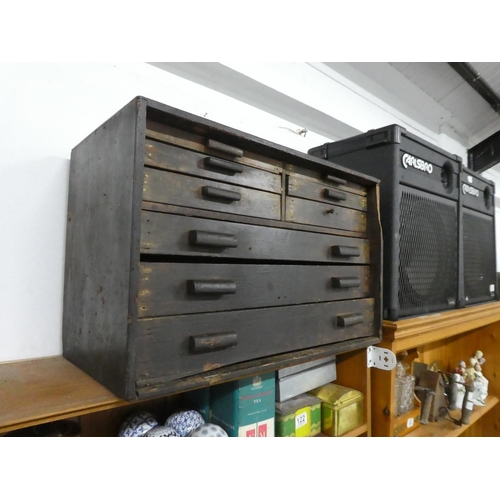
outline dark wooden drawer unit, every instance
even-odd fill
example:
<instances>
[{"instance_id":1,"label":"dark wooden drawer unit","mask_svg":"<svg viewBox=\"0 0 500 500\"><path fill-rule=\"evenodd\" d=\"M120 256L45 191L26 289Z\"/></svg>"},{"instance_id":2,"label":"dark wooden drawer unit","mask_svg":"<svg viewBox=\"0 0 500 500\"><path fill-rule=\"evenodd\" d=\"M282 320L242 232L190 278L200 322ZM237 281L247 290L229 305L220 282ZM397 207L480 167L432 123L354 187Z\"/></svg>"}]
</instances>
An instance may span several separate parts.
<instances>
[{"instance_id":1,"label":"dark wooden drawer unit","mask_svg":"<svg viewBox=\"0 0 500 500\"><path fill-rule=\"evenodd\" d=\"M365 297L369 297L370 273L370 266L340 266L253 264L249 263L241 264L185 263L141 262L140 267L140 279L138 299L138 313L140 317L150 317L264 307L323 302Z\"/></svg>"},{"instance_id":2,"label":"dark wooden drawer unit","mask_svg":"<svg viewBox=\"0 0 500 500\"><path fill-rule=\"evenodd\" d=\"M298 231L287 228L262 226L255 224L244 224L234 222L183 216L144 210L141 215L141 254L201 257L217 257L229 259L253 259L277 261L296 261L347 264L370 264L371 244L368 238L357 238L332 234L320 234L312 232L314 228L306 228L311 231Z\"/></svg>"},{"instance_id":3,"label":"dark wooden drawer unit","mask_svg":"<svg viewBox=\"0 0 500 500\"><path fill-rule=\"evenodd\" d=\"M280 315L273 307L256 311L251 309L238 311L202 314L190 316L173 316L144 320L139 323L139 339L137 344L136 371L137 389L168 383L178 378L179 374L196 375L205 372L208 366L212 369L244 361L250 358L261 358L275 354L309 348L346 340L357 339L372 335L374 327L374 299L353 300L294 306L280 308Z\"/></svg>"},{"instance_id":4,"label":"dark wooden drawer unit","mask_svg":"<svg viewBox=\"0 0 500 500\"><path fill-rule=\"evenodd\" d=\"M173 172L182 173L213 180L252 188L279 194L281 193L282 182L279 168L271 166L267 167L273 170L265 170L252 165L246 165L235 160L228 160L214 156L195 152L148 139L145 144L146 152L144 161L145 165Z\"/></svg>"},{"instance_id":5,"label":"dark wooden drawer unit","mask_svg":"<svg viewBox=\"0 0 500 500\"><path fill-rule=\"evenodd\" d=\"M149 201L216 211L280 220L281 198L279 194L265 192L244 187L240 187L210 180L167 172L155 169L145 168L144 175L143 200Z\"/></svg>"},{"instance_id":6,"label":"dark wooden drawer unit","mask_svg":"<svg viewBox=\"0 0 500 500\"><path fill-rule=\"evenodd\" d=\"M81 142L72 150L69 191L63 327L63 355L125 400L142 399L181 392L376 344L381 340L381 232L379 218L378 180L141 97L137 97Z\"/></svg>"}]
</instances>

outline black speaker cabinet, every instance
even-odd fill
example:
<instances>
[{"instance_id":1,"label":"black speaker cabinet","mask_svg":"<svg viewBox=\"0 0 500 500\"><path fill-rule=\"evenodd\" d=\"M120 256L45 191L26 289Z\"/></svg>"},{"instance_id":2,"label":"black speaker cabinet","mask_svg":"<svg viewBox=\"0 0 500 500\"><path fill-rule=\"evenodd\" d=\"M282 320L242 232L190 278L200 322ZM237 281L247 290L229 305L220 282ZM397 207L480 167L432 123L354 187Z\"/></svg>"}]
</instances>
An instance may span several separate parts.
<instances>
[{"instance_id":1,"label":"black speaker cabinet","mask_svg":"<svg viewBox=\"0 0 500 500\"><path fill-rule=\"evenodd\" d=\"M495 186L493 182L482 177L470 169L462 167L460 178L460 214L461 224L459 225L461 233L460 242L460 280L459 284L460 294L460 302L463 306L498 300L496 265L495 220Z\"/></svg>"},{"instance_id":2,"label":"black speaker cabinet","mask_svg":"<svg viewBox=\"0 0 500 500\"><path fill-rule=\"evenodd\" d=\"M458 269L459 178L462 159L456 155L452 155L409 132L399 125L391 125L343 140L325 144L311 149L308 153L380 179L380 208L384 247L383 296L384 319L395 321L401 318L458 308Z\"/></svg>"}]
</instances>

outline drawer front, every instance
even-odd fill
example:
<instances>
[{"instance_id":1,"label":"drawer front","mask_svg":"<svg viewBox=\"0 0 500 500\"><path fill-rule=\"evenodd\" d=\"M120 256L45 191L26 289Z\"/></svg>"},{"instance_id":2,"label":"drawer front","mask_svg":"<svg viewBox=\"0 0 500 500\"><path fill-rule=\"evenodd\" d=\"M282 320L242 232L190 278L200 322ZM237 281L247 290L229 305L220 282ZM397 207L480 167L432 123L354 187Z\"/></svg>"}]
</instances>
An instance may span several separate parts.
<instances>
[{"instance_id":1,"label":"drawer front","mask_svg":"<svg viewBox=\"0 0 500 500\"><path fill-rule=\"evenodd\" d=\"M240 145L241 137L233 137L225 139L221 141L202 135L186 131L150 120L147 120L146 137L155 140L177 146L194 151L199 152L242 164L266 170L279 174L282 170L282 162L262 155L246 149Z\"/></svg>"},{"instance_id":2,"label":"drawer front","mask_svg":"<svg viewBox=\"0 0 500 500\"><path fill-rule=\"evenodd\" d=\"M367 211L367 203L366 196L362 196L342 189L338 187L327 186L323 184L312 182L307 177L299 176L293 176L287 175L287 193L289 196L307 199L363 211Z\"/></svg>"},{"instance_id":3,"label":"drawer front","mask_svg":"<svg viewBox=\"0 0 500 500\"><path fill-rule=\"evenodd\" d=\"M367 190L364 186L355 182L347 180L345 174L336 170L333 162L329 162L332 167L331 171L320 171L316 169L311 169L297 166L292 164L284 163L283 167L287 172L291 172L293 176L297 176L305 178L312 182L322 184L327 188L339 189L362 196L366 196Z\"/></svg>"},{"instance_id":4,"label":"drawer front","mask_svg":"<svg viewBox=\"0 0 500 500\"><path fill-rule=\"evenodd\" d=\"M355 238L260 226L160 213L147 211L143 211L141 217L141 252L145 254L172 255L249 259L339 263L348 264L366 264L370 263L369 252L369 240L362 238Z\"/></svg>"},{"instance_id":5,"label":"drawer front","mask_svg":"<svg viewBox=\"0 0 500 500\"><path fill-rule=\"evenodd\" d=\"M144 164L170 171L194 175L201 177L276 193L281 193L281 175L233 161L221 159L213 155L199 153L151 140L146 140Z\"/></svg>"},{"instance_id":6,"label":"drawer front","mask_svg":"<svg viewBox=\"0 0 500 500\"><path fill-rule=\"evenodd\" d=\"M280 195L222 183L159 170L151 168L145 168L144 175L143 200L153 202L210 210L220 212L277 220L281 218Z\"/></svg>"},{"instance_id":7,"label":"drawer front","mask_svg":"<svg viewBox=\"0 0 500 500\"><path fill-rule=\"evenodd\" d=\"M316 226L326 227L362 233L366 233L366 212L346 208L325 203L314 202L314 201L286 196L286 205L285 220L291 222Z\"/></svg>"},{"instance_id":8,"label":"drawer front","mask_svg":"<svg viewBox=\"0 0 500 500\"><path fill-rule=\"evenodd\" d=\"M138 302L138 317L148 317L257 308L264 307L322 302L368 297L369 293L370 266L261 265L248 264L153 263L141 262L140 267L140 276Z\"/></svg>"},{"instance_id":9,"label":"drawer front","mask_svg":"<svg viewBox=\"0 0 500 500\"><path fill-rule=\"evenodd\" d=\"M223 366L271 355L359 338L380 335L374 323L374 299L357 299L336 302L239 311L200 314L147 319L137 321L138 332L136 366L136 383L140 385L147 383L161 383L191 375L203 373Z\"/></svg>"}]
</instances>

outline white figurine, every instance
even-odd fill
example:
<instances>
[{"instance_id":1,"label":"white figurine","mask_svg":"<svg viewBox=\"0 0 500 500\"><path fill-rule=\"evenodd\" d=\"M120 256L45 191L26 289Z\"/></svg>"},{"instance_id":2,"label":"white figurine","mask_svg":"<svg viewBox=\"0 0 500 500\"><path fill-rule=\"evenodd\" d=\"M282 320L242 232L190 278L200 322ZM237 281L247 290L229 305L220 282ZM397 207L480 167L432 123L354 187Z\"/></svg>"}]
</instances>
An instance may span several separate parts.
<instances>
[{"instance_id":1,"label":"white figurine","mask_svg":"<svg viewBox=\"0 0 500 500\"><path fill-rule=\"evenodd\" d=\"M467 376L466 367L467 369L465 361L464 362L463 360L459 362L459 364L455 370L455 373L459 374L462 380L459 380L464 383L465 383L465 377Z\"/></svg>"},{"instance_id":2,"label":"white figurine","mask_svg":"<svg viewBox=\"0 0 500 500\"><path fill-rule=\"evenodd\" d=\"M464 377L458 373L451 374L450 381L449 407L451 411L452 410L461 409L463 404L463 399L466 391L464 383L465 381Z\"/></svg>"},{"instance_id":3,"label":"white figurine","mask_svg":"<svg viewBox=\"0 0 500 500\"><path fill-rule=\"evenodd\" d=\"M483 356L483 352L479 350L477 350L474 355L470 360L470 367L475 367L476 363L479 363L480 365L484 364L485 360L485 359Z\"/></svg>"},{"instance_id":4,"label":"white figurine","mask_svg":"<svg viewBox=\"0 0 500 500\"><path fill-rule=\"evenodd\" d=\"M474 405L479 406L485 406L485 401L488 394L488 388L489 382L482 373L482 369L481 365L485 362L482 351L477 350L473 358L470 359L470 367L466 370L472 380L472 384L474 388L472 399Z\"/></svg>"}]
</instances>

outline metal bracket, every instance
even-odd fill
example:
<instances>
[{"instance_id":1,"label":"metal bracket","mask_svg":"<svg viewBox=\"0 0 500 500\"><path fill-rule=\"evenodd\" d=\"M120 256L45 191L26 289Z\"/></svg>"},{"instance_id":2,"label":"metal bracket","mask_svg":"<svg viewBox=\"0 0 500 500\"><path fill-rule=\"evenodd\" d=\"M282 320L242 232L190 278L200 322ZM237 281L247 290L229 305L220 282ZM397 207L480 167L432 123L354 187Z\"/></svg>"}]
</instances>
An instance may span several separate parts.
<instances>
[{"instance_id":1,"label":"metal bracket","mask_svg":"<svg viewBox=\"0 0 500 500\"><path fill-rule=\"evenodd\" d=\"M367 364L368 368L373 367L388 371L393 370L396 366L396 357L394 353L388 349L380 348L373 346L367 347Z\"/></svg>"}]
</instances>

